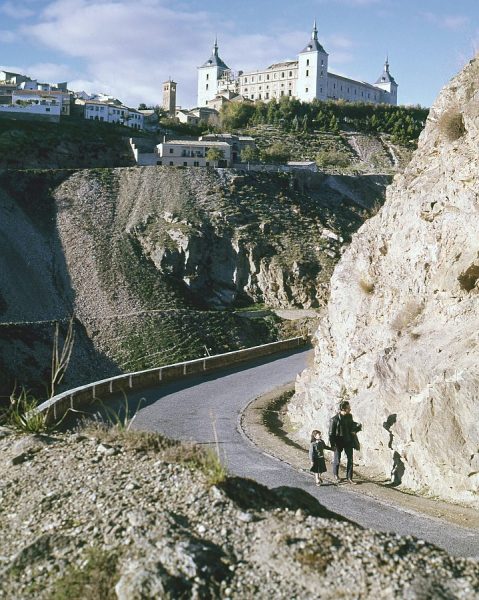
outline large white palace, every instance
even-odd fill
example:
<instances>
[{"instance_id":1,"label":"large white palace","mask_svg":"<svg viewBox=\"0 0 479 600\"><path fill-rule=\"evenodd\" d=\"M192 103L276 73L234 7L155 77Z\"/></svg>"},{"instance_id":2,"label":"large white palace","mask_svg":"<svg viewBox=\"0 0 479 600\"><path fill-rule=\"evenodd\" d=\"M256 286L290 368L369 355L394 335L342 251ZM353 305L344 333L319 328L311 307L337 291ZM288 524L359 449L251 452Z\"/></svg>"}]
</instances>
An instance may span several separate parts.
<instances>
[{"instance_id":1,"label":"large white palace","mask_svg":"<svg viewBox=\"0 0 479 600\"><path fill-rule=\"evenodd\" d=\"M218 95L241 96L252 101L261 100L267 102L273 98L278 99L283 96L293 97L302 101L323 100L336 100L341 99L352 102L380 103L397 105L397 85L389 70L389 63L387 58L383 72L374 84L354 80L328 71L328 54L318 40L318 32L315 21L310 39L305 47L299 54L298 59L274 64L262 70L247 72L239 71L236 75L219 56L217 40L215 42L212 55L198 70L198 107L215 106Z\"/></svg>"}]
</instances>

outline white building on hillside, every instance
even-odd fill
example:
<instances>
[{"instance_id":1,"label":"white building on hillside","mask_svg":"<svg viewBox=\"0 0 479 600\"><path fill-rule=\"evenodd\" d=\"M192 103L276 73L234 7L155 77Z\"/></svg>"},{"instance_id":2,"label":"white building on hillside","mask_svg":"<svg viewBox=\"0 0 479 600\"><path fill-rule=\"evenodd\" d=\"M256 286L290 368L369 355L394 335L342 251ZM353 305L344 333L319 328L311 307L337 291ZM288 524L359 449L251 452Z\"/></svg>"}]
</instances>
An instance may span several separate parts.
<instances>
[{"instance_id":1,"label":"white building on hillside","mask_svg":"<svg viewBox=\"0 0 479 600\"><path fill-rule=\"evenodd\" d=\"M229 167L232 163L231 147L229 143L218 141L209 141L171 140L157 145L157 165L169 166L200 167L216 166L219 167ZM218 161L211 161L208 156L208 150L213 149L219 150L221 157Z\"/></svg>"},{"instance_id":2,"label":"white building on hillside","mask_svg":"<svg viewBox=\"0 0 479 600\"><path fill-rule=\"evenodd\" d=\"M318 40L318 32L315 21L310 40L299 54L297 59L273 64L264 69L250 72L239 71L237 77L219 56L217 40L215 42L212 55L198 70L198 106L207 106L214 103L217 96L226 92L236 93L246 99L267 101L287 96L308 102L314 99L325 100L337 100L341 99L352 102L381 103L397 105L397 85L389 70L389 63L386 58L383 72L374 85L331 73L328 69L328 54Z\"/></svg>"},{"instance_id":3,"label":"white building on hillside","mask_svg":"<svg viewBox=\"0 0 479 600\"><path fill-rule=\"evenodd\" d=\"M120 124L135 129L144 129L144 115L136 109L129 108L121 104L106 102L102 102L95 100L85 100L77 99L75 103L84 105L84 118L88 120L94 120L104 122Z\"/></svg>"}]
</instances>

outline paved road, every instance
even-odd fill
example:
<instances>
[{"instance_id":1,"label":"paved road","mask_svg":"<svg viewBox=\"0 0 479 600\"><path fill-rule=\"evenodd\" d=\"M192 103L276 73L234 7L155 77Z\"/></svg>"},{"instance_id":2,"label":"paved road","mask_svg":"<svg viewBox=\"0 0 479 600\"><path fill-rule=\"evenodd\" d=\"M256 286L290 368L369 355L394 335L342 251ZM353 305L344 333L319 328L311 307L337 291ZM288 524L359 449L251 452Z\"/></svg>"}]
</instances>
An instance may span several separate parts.
<instances>
[{"instance_id":1,"label":"paved road","mask_svg":"<svg viewBox=\"0 0 479 600\"><path fill-rule=\"evenodd\" d=\"M256 397L294 380L297 374L305 368L307 352L303 350L252 363L207 376L164 385L131 398L133 405L141 396L145 399L135 421L135 428L158 431L172 438L215 445L215 428L221 451L231 474L251 478L271 488L285 486L302 488L318 499L325 507L365 527L405 535L411 534L442 547L454 555L479 557L479 533L387 505L342 486L331 486L315 487L311 477L263 453L243 436L238 427L240 414L247 404Z\"/></svg>"}]
</instances>

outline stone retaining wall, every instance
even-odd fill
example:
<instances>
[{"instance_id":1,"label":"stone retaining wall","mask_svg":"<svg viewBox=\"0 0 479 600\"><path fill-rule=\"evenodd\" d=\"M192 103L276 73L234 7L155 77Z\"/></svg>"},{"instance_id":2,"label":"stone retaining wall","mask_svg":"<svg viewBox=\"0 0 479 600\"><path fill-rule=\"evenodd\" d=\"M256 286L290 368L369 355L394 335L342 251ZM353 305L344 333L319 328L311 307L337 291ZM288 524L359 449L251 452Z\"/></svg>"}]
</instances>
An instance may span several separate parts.
<instances>
[{"instance_id":1,"label":"stone retaining wall","mask_svg":"<svg viewBox=\"0 0 479 600\"><path fill-rule=\"evenodd\" d=\"M169 382L193 375L213 371L242 362L305 346L310 343L310 337L296 337L281 341L227 353L212 356L122 375L99 381L64 392L53 397L39 406L37 410L41 412L47 412L48 421L55 421L62 418L69 410L84 410L98 400L106 400L109 396L123 392L154 387L164 382Z\"/></svg>"}]
</instances>

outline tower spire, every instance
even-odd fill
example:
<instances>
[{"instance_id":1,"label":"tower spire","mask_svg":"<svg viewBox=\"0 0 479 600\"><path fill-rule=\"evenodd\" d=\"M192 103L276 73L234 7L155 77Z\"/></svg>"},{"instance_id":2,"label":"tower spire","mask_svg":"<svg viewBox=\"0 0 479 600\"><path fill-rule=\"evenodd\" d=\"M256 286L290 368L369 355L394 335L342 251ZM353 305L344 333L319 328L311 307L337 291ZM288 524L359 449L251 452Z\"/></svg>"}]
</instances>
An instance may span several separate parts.
<instances>
[{"instance_id":1,"label":"tower spire","mask_svg":"<svg viewBox=\"0 0 479 600\"><path fill-rule=\"evenodd\" d=\"M218 47L217 34L215 37L215 41L213 51L215 56L219 55L218 54Z\"/></svg>"},{"instance_id":2,"label":"tower spire","mask_svg":"<svg viewBox=\"0 0 479 600\"><path fill-rule=\"evenodd\" d=\"M318 32L316 18L314 21L312 33L312 39L314 40L318 40Z\"/></svg>"}]
</instances>

